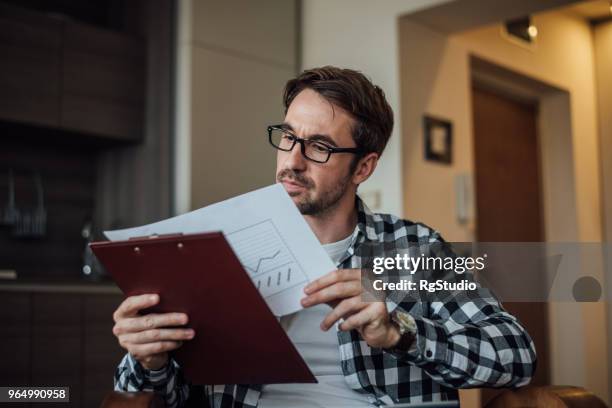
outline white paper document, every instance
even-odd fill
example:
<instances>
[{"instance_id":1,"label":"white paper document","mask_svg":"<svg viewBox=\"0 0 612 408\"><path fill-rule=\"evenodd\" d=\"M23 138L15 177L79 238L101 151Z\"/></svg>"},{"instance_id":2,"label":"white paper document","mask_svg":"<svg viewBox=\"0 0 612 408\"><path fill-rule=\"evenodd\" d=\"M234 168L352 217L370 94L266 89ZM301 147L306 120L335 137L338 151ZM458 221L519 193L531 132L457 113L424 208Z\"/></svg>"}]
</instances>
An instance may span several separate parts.
<instances>
[{"instance_id":1,"label":"white paper document","mask_svg":"<svg viewBox=\"0 0 612 408\"><path fill-rule=\"evenodd\" d=\"M104 232L110 240L125 240L135 237L180 233L186 234L217 231L222 231L246 271L274 314L280 316L292 313L301 309L300 299L304 297L303 289L306 284L335 269L335 266L281 184L276 184L181 215L151 224L133 228ZM217 273L203 264L201 273ZM240 296L235 293L229 293L228 296Z\"/></svg>"}]
</instances>

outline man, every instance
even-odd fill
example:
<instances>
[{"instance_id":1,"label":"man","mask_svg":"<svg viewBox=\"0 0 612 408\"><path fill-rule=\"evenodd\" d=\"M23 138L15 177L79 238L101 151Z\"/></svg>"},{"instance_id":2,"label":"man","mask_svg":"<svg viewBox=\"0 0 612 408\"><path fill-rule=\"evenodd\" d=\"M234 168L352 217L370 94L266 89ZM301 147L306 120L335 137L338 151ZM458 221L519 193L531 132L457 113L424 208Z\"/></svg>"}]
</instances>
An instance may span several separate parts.
<instances>
[{"instance_id":1,"label":"man","mask_svg":"<svg viewBox=\"0 0 612 408\"><path fill-rule=\"evenodd\" d=\"M516 319L505 311L485 290L467 298L422 302L363 302L360 268L364 261L358 250L368 245L400 248L409 244L426 245L444 243L439 233L424 225L382 214L373 214L356 195L358 186L373 173L392 131L393 114L382 91L361 74L353 70L324 67L306 71L287 83L284 95L286 114L283 124L269 127L269 142L278 149L276 180L282 184L338 268L308 285L302 303L305 310L281 318L281 323L319 381L315 384L254 385L206 385L199 396L182 376L180 367L167 354L195 336L220 335L216 333L194 333L192 329L179 328L188 323L188 316L179 313L139 316L138 311L158 303L158 295L143 295L126 299L113 315L116 322L113 332L128 352L116 370L116 390L153 390L164 397L169 406L182 406L188 398L205 400L212 407L371 406L403 402L457 400L457 388L527 385L534 373L536 356L532 341Z\"/></svg>"}]
</instances>

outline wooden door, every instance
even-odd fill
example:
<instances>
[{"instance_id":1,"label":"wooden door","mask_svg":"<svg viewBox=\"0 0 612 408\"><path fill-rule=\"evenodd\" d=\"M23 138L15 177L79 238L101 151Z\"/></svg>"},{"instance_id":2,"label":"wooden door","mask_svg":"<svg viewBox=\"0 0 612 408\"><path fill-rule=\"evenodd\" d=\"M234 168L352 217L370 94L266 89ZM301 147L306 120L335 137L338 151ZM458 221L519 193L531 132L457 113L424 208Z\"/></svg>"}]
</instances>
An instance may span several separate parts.
<instances>
[{"instance_id":1,"label":"wooden door","mask_svg":"<svg viewBox=\"0 0 612 408\"><path fill-rule=\"evenodd\" d=\"M473 86L473 104L474 124L477 239L481 242L540 242L544 240L542 207L541 200L540 159L537 132L537 106L533 104L523 103L489 90ZM504 307L518 318L532 337L536 346L538 357L538 364L536 374L531 384L546 384L550 383L549 364L548 316L546 303L503 303ZM483 394L483 404L496 393L487 389Z\"/></svg>"}]
</instances>

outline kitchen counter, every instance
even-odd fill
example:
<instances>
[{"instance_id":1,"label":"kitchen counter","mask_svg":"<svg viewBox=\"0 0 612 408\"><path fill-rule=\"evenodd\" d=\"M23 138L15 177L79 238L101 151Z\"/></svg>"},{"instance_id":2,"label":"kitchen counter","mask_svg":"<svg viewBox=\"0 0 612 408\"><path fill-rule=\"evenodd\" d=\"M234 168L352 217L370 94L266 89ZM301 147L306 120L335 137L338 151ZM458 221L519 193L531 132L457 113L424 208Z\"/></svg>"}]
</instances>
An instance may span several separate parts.
<instances>
[{"instance_id":1,"label":"kitchen counter","mask_svg":"<svg viewBox=\"0 0 612 408\"><path fill-rule=\"evenodd\" d=\"M110 280L96 281L84 279L56 279L34 278L23 278L14 280L8 279L4 280L0 280L0 292L34 292L55 293L112 294L114 295L122 293L118 287Z\"/></svg>"}]
</instances>

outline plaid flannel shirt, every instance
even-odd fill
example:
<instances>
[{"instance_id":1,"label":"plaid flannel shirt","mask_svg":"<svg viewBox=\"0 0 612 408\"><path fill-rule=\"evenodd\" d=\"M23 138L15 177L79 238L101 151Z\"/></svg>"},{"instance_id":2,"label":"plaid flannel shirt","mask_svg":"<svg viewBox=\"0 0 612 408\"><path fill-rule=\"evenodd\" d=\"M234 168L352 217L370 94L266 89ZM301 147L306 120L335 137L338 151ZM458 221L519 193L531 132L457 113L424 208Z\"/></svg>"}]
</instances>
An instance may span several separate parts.
<instances>
[{"instance_id":1,"label":"plaid flannel shirt","mask_svg":"<svg viewBox=\"0 0 612 408\"><path fill-rule=\"evenodd\" d=\"M536 356L533 342L516 318L505 311L494 297L485 289L479 287L476 294L455 293L444 299L420 302L386 299L389 314L397 307L414 318L417 330L415 342L408 352L400 354L370 347L355 330L337 333L342 369L347 385L358 392L367 393L374 405L390 405L399 402L458 400L458 388L495 387L515 387L528 384L535 370ZM145 370L131 355L126 354L118 366L115 376L115 391L153 391L161 395L169 407L183 407L188 399L196 405L204 407L257 407L262 385L205 385L201 387L192 386L182 376L180 366L173 360L165 367L158 371ZM358 247L363 244L384 246L386 255L393 256L393 248L416 247L423 251L435 244L445 243L440 234L423 224L400 219L392 215L372 213L357 196L358 224L352 243L340 264L339 268L361 268L365 261L359 254ZM443 256L454 256L451 251Z\"/></svg>"}]
</instances>

